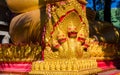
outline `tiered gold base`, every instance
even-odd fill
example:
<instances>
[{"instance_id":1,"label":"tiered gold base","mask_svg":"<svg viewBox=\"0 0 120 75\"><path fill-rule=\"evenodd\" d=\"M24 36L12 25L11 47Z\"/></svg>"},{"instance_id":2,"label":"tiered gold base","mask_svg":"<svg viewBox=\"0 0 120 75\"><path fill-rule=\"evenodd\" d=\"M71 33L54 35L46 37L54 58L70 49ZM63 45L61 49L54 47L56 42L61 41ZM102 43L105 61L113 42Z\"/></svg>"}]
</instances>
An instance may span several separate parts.
<instances>
[{"instance_id":1,"label":"tiered gold base","mask_svg":"<svg viewBox=\"0 0 120 75\"><path fill-rule=\"evenodd\" d=\"M99 69L87 69L89 70L77 71L36 71L28 73L31 75L37 74L40 75L85 75L96 74L101 70Z\"/></svg>"},{"instance_id":2,"label":"tiered gold base","mask_svg":"<svg viewBox=\"0 0 120 75\"><path fill-rule=\"evenodd\" d=\"M55 60L49 60L41 61L33 62L32 67L32 71L28 74L35 74L50 75L79 75L92 74L96 74L102 70L99 68L98 69L97 62L97 61L93 59L57 59Z\"/></svg>"}]
</instances>

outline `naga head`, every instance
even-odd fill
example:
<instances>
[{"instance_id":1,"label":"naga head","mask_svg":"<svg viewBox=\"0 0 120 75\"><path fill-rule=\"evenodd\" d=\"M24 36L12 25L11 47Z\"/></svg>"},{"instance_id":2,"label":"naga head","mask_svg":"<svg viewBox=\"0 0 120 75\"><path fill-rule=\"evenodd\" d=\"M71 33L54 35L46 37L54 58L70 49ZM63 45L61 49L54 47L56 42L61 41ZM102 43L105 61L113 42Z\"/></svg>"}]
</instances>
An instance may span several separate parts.
<instances>
[{"instance_id":1,"label":"naga head","mask_svg":"<svg viewBox=\"0 0 120 75\"><path fill-rule=\"evenodd\" d=\"M76 38L77 36L77 31L76 26L72 25L71 25L69 26L68 27L68 37L72 38Z\"/></svg>"}]
</instances>

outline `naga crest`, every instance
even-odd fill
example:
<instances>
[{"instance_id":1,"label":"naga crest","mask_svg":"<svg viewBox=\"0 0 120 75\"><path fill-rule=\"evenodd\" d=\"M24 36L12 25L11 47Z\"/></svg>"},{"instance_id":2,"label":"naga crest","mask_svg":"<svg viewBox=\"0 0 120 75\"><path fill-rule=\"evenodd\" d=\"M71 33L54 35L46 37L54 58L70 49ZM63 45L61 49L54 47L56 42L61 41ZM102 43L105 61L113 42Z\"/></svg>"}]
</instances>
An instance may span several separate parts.
<instances>
[{"instance_id":1,"label":"naga crest","mask_svg":"<svg viewBox=\"0 0 120 75\"><path fill-rule=\"evenodd\" d=\"M84 52L84 48L86 47L84 47L86 39L87 38L89 38L89 30L88 23L86 18L85 5L78 3L80 2L74 1L69 1L71 2L67 2L65 3L67 4L63 5L58 6L60 7L54 6L51 13L52 17L50 18L48 23L46 27L45 41L46 45L44 52L45 52L45 58L53 58L51 57L56 58L54 57L61 58L71 58L82 57L82 56Z\"/></svg>"}]
</instances>

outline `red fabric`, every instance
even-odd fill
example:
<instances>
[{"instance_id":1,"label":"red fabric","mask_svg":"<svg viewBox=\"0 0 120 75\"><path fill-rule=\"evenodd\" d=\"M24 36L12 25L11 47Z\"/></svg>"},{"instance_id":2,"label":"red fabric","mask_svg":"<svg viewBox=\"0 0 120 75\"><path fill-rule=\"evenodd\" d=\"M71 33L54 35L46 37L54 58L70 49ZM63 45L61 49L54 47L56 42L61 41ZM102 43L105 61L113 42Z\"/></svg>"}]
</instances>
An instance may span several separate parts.
<instances>
[{"instance_id":1,"label":"red fabric","mask_svg":"<svg viewBox=\"0 0 120 75\"><path fill-rule=\"evenodd\" d=\"M108 61L110 60L106 61L102 60L104 61L97 61L98 63L98 67L102 69L102 70L106 70L115 68L114 63L113 61Z\"/></svg>"},{"instance_id":2,"label":"red fabric","mask_svg":"<svg viewBox=\"0 0 120 75\"><path fill-rule=\"evenodd\" d=\"M114 73L109 75L120 75L120 72L115 73L117 72Z\"/></svg>"},{"instance_id":3,"label":"red fabric","mask_svg":"<svg viewBox=\"0 0 120 75\"><path fill-rule=\"evenodd\" d=\"M32 63L30 62L0 62L0 71L9 72L30 72L31 71Z\"/></svg>"}]
</instances>

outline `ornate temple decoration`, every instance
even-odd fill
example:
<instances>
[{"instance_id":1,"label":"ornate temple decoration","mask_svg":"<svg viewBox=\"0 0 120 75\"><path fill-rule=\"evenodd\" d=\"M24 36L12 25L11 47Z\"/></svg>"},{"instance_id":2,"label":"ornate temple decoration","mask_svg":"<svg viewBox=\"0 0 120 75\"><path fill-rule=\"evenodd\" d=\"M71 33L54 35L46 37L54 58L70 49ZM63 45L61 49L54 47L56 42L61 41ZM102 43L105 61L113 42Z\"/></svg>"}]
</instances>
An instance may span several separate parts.
<instances>
[{"instance_id":1,"label":"ornate temple decoration","mask_svg":"<svg viewBox=\"0 0 120 75\"><path fill-rule=\"evenodd\" d=\"M97 67L97 63L96 60L92 59L88 60L89 59L83 59L79 60L75 59L68 59L70 60L64 59L58 59L56 60L46 60L43 62L44 61L38 62L40 61L36 62L33 62L32 71L28 74L40 74L47 75L45 74L50 75L54 75L52 74L57 75L81 75L81 74L83 75L94 74L101 71L101 69Z\"/></svg>"},{"instance_id":2,"label":"ornate temple decoration","mask_svg":"<svg viewBox=\"0 0 120 75\"><path fill-rule=\"evenodd\" d=\"M9 32L13 34L11 37L13 41L14 45L12 44L0 44L0 61L9 62L32 62L32 66L30 74L56 75L79 75L84 74L82 75L91 74L95 74L103 70L99 67L98 59L99 60L110 60L114 59L117 55L120 55L120 51L118 51L117 46L117 45L103 42L99 42L95 37L90 38L89 26L88 21L86 15L86 6L85 8L86 1L84 0L71 0L65 1L53 0L49 0L39 1L44 5L48 4L51 8L47 9L48 7L44 9L40 10L35 10L37 9L43 7L38 5L38 0L34 1L35 0L31 0L36 7L32 9L33 8L31 8L27 10L27 6L30 4L24 5L26 10L22 10L25 8L21 8L21 9L16 11L11 8L14 12L19 13L24 13L15 17L11 22L12 22L11 27L11 32ZM12 4L12 3L8 0L8 2L10 2L10 8ZM21 43L25 42L28 44L23 44ZM45 9L49 10L51 12L45 11L47 10ZM100 38L104 40L102 36ZM36 41L40 43L35 43ZM31 12L26 12L26 11L30 11ZM26 20L22 20L24 19L28 19ZM21 35L25 35L24 37ZM29 21L26 21L28 20L29 17ZM14 26L19 25L16 27ZM42 14L39 13L42 12ZM23 29L23 31L20 30ZM40 59L45 59L43 60Z\"/></svg>"},{"instance_id":3,"label":"ornate temple decoration","mask_svg":"<svg viewBox=\"0 0 120 75\"><path fill-rule=\"evenodd\" d=\"M57 57L60 58L71 58L82 57L84 52L83 49L83 47L85 43L86 38L90 37L89 36L89 30L88 23L86 18L85 11L82 7L86 7L84 5L79 3L80 2L73 0L68 1L70 2L66 2L66 4L60 6L58 2L59 7L55 6L52 6L51 15L52 16L49 20L48 25L46 27L46 36L45 40L46 44L46 49L44 50L45 54L45 59L48 58L53 55L54 56L53 58ZM50 56L49 54L50 52Z\"/></svg>"},{"instance_id":4,"label":"ornate temple decoration","mask_svg":"<svg viewBox=\"0 0 120 75\"><path fill-rule=\"evenodd\" d=\"M40 60L41 58L41 52L42 50L40 45L39 47L39 43L34 44L30 43L32 44L21 44L17 45L9 44L4 44L0 45L0 63L1 61L8 62L20 62L24 61L29 62L27 61L31 62L30 61Z\"/></svg>"},{"instance_id":5,"label":"ornate temple decoration","mask_svg":"<svg viewBox=\"0 0 120 75\"><path fill-rule=\"evenodd\" d=\"M89 27L88 22L86 16L86 11L85 6L86 2L81 0L79 1L83 3L80 3L76 0L71 0L67 1L64 1L63 3L59 2L51 3L50 6L52 6L48 9L50 10L48 20L46 24L43 29L45 31L43 32L41 31L40 30L38 34L37 31L43 27L39 25L37 27L35 26L33 27L34 29L26 35L28 35L32 33L32 31L35 31L36 33L33 33L32 35L32 40L29 36L25 36L27 40L32 41L35 41L38 39L40 42L40 45L42 41L42 44L45 44L43 45L38 46L33 44L33 45L19 46L21 47L13 45L5 46L3 44L1 48L0 46L0 53L5 55L1 56L3 55L0 56L1 61L18 61L23 59L23 61L25 57L26 60L25 61L30 60L30 61L34 60L38 60L42 58L41 57L41 56L45 56L43 57L45 60L52 59L70 59L75 58L80 59L84 58L84 59L88 58L103 59L111 59L118 55L117 48L115 44L111 44L99 42L94 38L90 38L89 35ZM25 31L21 31L19 36L16 34L17 37L22 35ZM15 37L14 41L16 38L18 43L21 39ZM40 38L40 40L39 40L39 36L43 37L41 41L41 37ZM26 27L23 23L23 28ZM40 21L38 18L37 23ZM35 35L38 37L34 37L33 35ZM27 30L31 30L32 28L30 27L31 28ZM18 25L18 30L19 28L19 23ZM28 26L32 26L32 25L33 24L29 25ZM38 11L37 9L37 13L39 13ZM22 25L20 22L20 26ZM12 53L16 53L16 55L14 54ZM34 13L33 17L35 15ZM45 16L44 20L46 18ZM30 56L33 55L33 57ZM34 11L36 11L35 9ZM25 14L27 14L26 12ZM16 29L15 27L14 29ZM44 32L44 36L43 34ZM23 52L23 56L22 54ZM35 23L36 25L36 22ZM13 26L14 28L14 25ZM38 27L39 26L41 27ZM16 56L17 55L19 56Z\"/></svg>"},{"instance_id":6,"label":"ornate temple decoration","mask_svg":"<svg viewBox=\"0 0 120 75\"><path fill-rule=\"evenodd\" d=\"M88 22L86 18L85 6L84 4L80 4L78 1L74 0L70 0L69 2L66 2L66 4L60 5L60 3L57 3L56 7L54 4L51 8L51 18L50 18L48 23L46 27L45 41L46 45L44 52L45 55L44 56L45 59L66 58L88 58L105 59L113 58L116 54L117 47L116 49L115 45L101 42L101 43L95 40L97 39L93 38L90 38L89 35L89 27Z\"/></svg>"}]
</instances>

